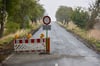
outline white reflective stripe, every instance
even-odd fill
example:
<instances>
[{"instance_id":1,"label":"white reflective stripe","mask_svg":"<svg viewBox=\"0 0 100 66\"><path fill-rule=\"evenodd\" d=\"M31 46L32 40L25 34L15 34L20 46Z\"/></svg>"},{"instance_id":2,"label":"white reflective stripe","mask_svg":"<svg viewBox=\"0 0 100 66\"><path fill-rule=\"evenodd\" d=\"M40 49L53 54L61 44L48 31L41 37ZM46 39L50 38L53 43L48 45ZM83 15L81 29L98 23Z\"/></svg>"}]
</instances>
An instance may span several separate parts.
<instances>
[{"instance_id":1,"label":"white reflective stripe","mask_svg":"<svg viewBox=\"0 0 100 66\"><path fill-rule=\"evenodd\" d=\"M19 44L17 50L20 51L22 49L20 49L22 44Z\"/></svg>"},{"instance_id":2,"label":"white reflective stripe","mask_svg":"<svg viewBox=\"0 0 100 66\"><path fill-rule=\"evenodd\" d=\"M43 39L40 39L40 43L43 43Z\"/></svg>"},{"instance_id":3,"label":"white reflective stripe","mask_svg":"<svg viewBox=\"0 0 100 66\"><path fill-rule=\"evenodd\" d=\"M20 44L16 44L16 49L14 50L18 51L19 45Z\"/></svg>"},{"instance_id":4,"label":"white reflective stripe","mask_svg":"<svg viewBox=\"0 0 100 66\"><path fill-rule=\"evenodd\" d=\"M19 39L16 39L16 43L14 45L14 50L17 51L18 49L19 43Z\"/></svg>"},{"instance_id":5,"label":"white reflective stripe","mask_svg":"<svg viewBox=\"0 0 100 66\"><path fill-rule=\"evenodd\" d=\"M31 39L28 39L27 50L32 50L32 46Z\"/></svg>"},{"instance_id":6,"label":"white reflective stripe","mask_svg":"<svg viewBox=\"0 0 100 66\"><path fill-rule=\"evenodd\" d=\"M34 44L37 43L37 39L34 39Z\"/></svg>"},{"instance_id":7,"label":"white reflective stripe","mask_svg":"<svg viewBox=\"0 0 100 66\"><path fill-rule=\"evenodd\" d=\"M28 40L28 43L31 43L31 40Z\"/></svg>"},{"instance_id":8,"label":"white reflective stripe","mask_svg":"<svg viewBox=\"0 0 100 66\"><path fill-rule=\"evenodd\" d=\"M25 44L25 39L22 39L22 44Z\"/></svg>"},{"instance_id":9,"label":"white reflective stripe","mask_svg":"<svg viewBox=\"0 0 100 66\"><path fill-rule=\"evenodd\" d=\"M44 42L42 44L46 50L46 38L44 38Z\"/></svg>"},{"instance_id":10,"label":"white reflective stripe","mask_svg":"<svg viewBox=\"0 0 100 66\"><path fill-rule=\"evenodd\" d=\"M14 44L14 51L16 51L17 44Z\"/></svg>"},{"instance_id":11,"label":"white reflective stripe","mask_svg":"<svg viewBox=\"0 0 100 66\"><path fill-rule=\"evenodd\" d=\"M26 44L22 44L20 48L20 49L24 51L25 49L24 45Z\"/></svg>"},{"instance_id":12,"label":"white reflective stripe","mask_svg":"<svg viewBox=\"0 0 100 66\"><path fill-rule=\"evenodd\" d=\"M16 42L17 45L19 43L19 39L17 39Z\"/></svg>"}]
</instances>

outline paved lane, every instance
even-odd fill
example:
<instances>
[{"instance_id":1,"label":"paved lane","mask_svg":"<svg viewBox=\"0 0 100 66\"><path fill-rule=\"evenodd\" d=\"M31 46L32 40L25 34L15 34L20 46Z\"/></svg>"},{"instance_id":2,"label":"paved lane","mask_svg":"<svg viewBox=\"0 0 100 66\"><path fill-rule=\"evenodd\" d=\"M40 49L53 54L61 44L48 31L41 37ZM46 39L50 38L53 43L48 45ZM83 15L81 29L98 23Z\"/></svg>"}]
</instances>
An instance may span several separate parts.
<instances>
[{"instance_id":1,"label":"paved lane","mask_svg":"<svg viewBox=\"0 0 100 66\"><path fill-rule=\"evenodd\" d=\"M75 55L78 56L76 55L85 56L96 56L97 54L88 48L81 42L71 34L57 24L57 23L54 22L50 24L52 25L51 30L50 32L49 30L49 36L51 39L51 53L56 54L62 54L71 55ZM32 37L35 38L39 38L39 35L42 33L46 34L44 33L46 32L42 30L42 28Z\"/></svg>"},{"instance_id":2,"label":"paved lane","mask_svg":"<svg viewBox=\"0 0 100 66\"><path fill-rule=\"evenodd\" d=\"M5 62L7 62L5 66L100 66L100 59L98 58L98 54L97 54L93 51L85 46L83 43L78 40L71 34L57 24L58 23L53 22L52 21L51 26L52 24L51 31L49 31L49 36L51 40L51 55L44 55L28 54L14 54ZM39 38L40 34L43 33L45 34L45 31L42 30L42 28L32 37L35 38Z\"/></svg>"}]
</instances>

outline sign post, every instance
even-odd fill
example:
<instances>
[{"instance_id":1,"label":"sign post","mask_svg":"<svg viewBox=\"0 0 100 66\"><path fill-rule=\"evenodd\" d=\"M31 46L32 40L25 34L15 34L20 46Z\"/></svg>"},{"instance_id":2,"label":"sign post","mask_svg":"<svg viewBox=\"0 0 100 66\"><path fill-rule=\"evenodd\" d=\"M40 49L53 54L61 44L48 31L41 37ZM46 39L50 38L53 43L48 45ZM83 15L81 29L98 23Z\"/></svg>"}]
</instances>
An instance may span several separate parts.
<instances>
[{"instance_id":1,"label":"sign post","mask_svg":"<svg viewBox=\"0 0 100 66\"><path fill-rule=\"evenodd\" d=\"M48 36L48 29L46 29L46 53L50 53L50 47L47 46L51 46L48 44L51 44L47 42L50 42ZM50 24L51 20L52 19L48 16L44 16L43 19L43 23L44 23L46 27Z\"/></svg>"}]
</instances>

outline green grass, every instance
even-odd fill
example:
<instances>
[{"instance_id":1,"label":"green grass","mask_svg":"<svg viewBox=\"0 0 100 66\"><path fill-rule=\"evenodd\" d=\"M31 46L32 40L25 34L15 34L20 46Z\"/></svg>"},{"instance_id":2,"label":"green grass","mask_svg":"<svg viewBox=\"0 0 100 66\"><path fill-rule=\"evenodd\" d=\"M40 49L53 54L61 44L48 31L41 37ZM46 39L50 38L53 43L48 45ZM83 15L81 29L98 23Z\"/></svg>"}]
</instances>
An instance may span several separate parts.
<instances>
[{"instance_id":1,"label":"green grass","mask_svg":"<svg viewBox=\"0 0 100 66\"><path fill-rule=\"evenodd\" d=\"M14 39L14 37L9 37L3 40L0 40L0 45L4 44L8 44L10 41Z\"/></svg>"},{"instance_id":2,"label":"green grass","mask_svg":"<svg viewBox=\"0 0 100 66\"><path fill-rule=\"evenodd\" d=\"M97 41L96 44L97 48L100 48L100 41Z\"/></svg>"}]
</instances>

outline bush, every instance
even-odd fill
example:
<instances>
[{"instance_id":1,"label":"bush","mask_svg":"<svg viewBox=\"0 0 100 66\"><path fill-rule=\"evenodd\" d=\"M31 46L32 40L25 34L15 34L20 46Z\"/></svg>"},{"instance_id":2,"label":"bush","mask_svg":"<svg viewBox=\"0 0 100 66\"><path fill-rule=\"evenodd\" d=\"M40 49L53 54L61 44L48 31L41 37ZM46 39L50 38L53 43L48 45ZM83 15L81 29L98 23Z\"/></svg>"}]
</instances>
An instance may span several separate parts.
<instances>
[{"instance_id":1,"label":"bush","mask_svg":"<svg viewBox=\"0 0 100 66\"><path fill-rule=\"evenodd\" d=\"M89 16L87 11L84 11L80 8L76 8L73 12L71 18L74 24L75 24L82 29L85 29L88 19Z\"/></svg>"},{"instance_id":2,"label":"bush","mask_svg":"<svg viewBox=\"0 0 100 66\"><path fill-rule=\"evenodd\" d=\"M5 35L7 35L11 33L15 33L20 27L21 26L17 23L13 22L7 22L6 24L6 28Z\"/></svg>"}]
</instances>

